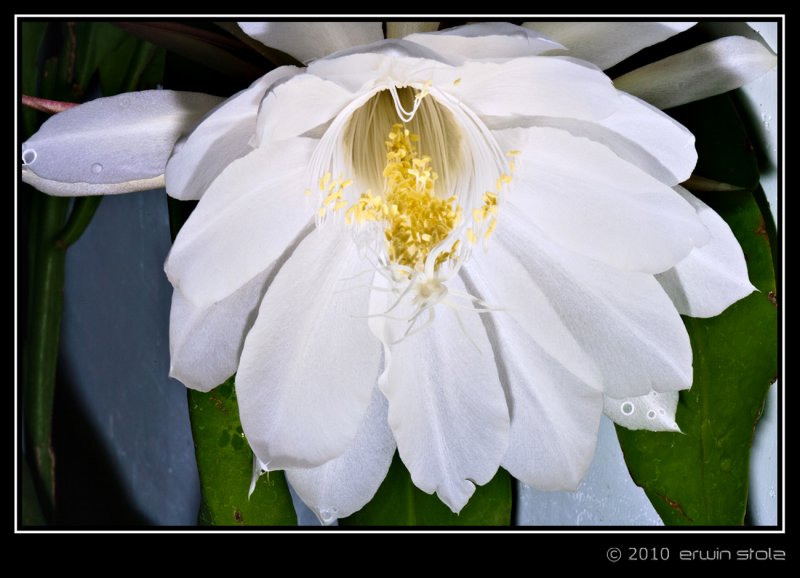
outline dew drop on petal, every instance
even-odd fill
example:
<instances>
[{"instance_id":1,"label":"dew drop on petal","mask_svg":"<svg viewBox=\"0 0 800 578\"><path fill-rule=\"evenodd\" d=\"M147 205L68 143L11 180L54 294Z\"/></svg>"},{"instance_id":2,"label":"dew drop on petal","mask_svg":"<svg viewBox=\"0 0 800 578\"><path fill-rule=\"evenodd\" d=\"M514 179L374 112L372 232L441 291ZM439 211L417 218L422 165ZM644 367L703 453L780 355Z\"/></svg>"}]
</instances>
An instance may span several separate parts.
<instances>
[{"instance_id":1,"label":"dew drop on petal","mask_svg":"<svg viewBox=\"0 0 800 578\"><path fill-rule=\"evenodd\" d=\"M33 149L25 149L22 154L22 160L24 165L31 165L36 161L37 155L36 151Z\"/></svg>"},{"instance_id":2,"label":"dew drop on petal","mask_svg":"<svg viewBox=\"0 0 800 578\"><path fill-rule=\"evenodd\" d=\"M632 415L634 411L634 407L633 403L629 402L624 402L621 406L621 410L623 414L627 416Z\"/></svg>"},{"instance_id":3,"label":"dew drop on petal","mask_svg":"<svg viewBox=\"0 0 800 578\"><path fill-rule=\"evenodd\" d=\"M325 524L330 524L336 519L338 510L335 508L324 508L320 509L319 513L321 521Z\"/></svg>"},{"instance_id":4,"label":"dew drop on petal","mask_svg":"<svg viewBox=\"0 0 800 578\"><path fill-rule=\"evenodd\" d=\"M651 394L651 396L655 397L659 394L655 391L652 391Z\"/></svg>"},{"instance_id":5,"label":"dew drop on petal","mask_svg":"<svg viewBox=\"0 0 800 578\"><path fill-rule=\"evenodd\" d=\"M647 414L648 419L652 419L651 420L656 418L656 413L654 410L650 410Z\"/></svg>"},{"instance_id":6,"label":"dew drop on petal","mask_svg":"<svg viewBox=\"0 0 800 578\"><path fill-rule=\"evenodd\" d=\"M94 174L99 174L103 169L103 165L99 163L96 163L91 166L91 172Z\"/></svg>"},{"instance_id":7,"label":"dew drop on petal","mask_svg":"<svg viewBox=\"0 0 800 578\"><path fill-rule=\"evenodd\" d=\"M665 414L665 410L664 409L660 409L659 412L660 415L664 415Z\"/></svg>"}]
</instances>

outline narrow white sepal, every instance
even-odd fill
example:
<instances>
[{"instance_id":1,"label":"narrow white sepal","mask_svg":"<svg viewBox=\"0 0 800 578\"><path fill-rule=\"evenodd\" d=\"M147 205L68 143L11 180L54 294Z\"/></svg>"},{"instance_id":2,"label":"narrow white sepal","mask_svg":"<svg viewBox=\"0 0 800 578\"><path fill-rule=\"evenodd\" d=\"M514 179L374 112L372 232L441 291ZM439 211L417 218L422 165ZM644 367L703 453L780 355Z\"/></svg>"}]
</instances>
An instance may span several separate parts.
<instances>
[{"instance_id":1,"label":"narrow white sepal","mask_svg":"<svg viewBox=\"0 0 800 578\"><path fill-rule=\"evenodd\" d=\"M634 70L616 79L614 83L617 88L633 94L662 109L670 108L726 92L738 88L763 75L777 65L777 57L757 41L737 36L731 36L715 40Z\"/></svg>"}]
</instances>

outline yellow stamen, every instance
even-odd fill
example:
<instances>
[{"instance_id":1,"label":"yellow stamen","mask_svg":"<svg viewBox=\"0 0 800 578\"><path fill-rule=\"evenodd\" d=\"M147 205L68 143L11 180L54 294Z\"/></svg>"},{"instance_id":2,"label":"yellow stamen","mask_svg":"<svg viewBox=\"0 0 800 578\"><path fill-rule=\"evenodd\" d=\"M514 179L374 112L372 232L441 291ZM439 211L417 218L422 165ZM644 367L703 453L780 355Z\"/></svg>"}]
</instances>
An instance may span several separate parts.
<instances>
[{"instance_id":1,"label":"yellow stamen","mask_svg":"<svg viewBox=\"0 0 800 578\"><path fill-rule=\"evenodd\" d=\"M365 193L346 211L346 223L383 221L385 225L384 235L390 260L394 263L418 270L424 268L426 260L431 251L447 238L461 220L461 208L457 205L455 196L443 199L435 195L434 188L437 177L430 164L430 157L418 156L414 144L418 137L400 124L394 124L386 142L386 163L383 173L386 185L382 196ZM454 256L458 245L454 244L449 250L438 254L436 261L436 266Z\"/></svg>"}]
</instances>

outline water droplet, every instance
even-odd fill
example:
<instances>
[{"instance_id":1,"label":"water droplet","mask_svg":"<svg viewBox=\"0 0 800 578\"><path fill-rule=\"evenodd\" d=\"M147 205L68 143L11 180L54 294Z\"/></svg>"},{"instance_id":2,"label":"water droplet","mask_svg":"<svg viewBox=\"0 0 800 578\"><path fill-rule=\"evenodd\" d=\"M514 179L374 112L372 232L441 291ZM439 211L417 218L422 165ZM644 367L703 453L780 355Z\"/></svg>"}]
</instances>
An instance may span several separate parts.
<instances>
[{"instance_id":1,"label":"water droplet","mask_svg":"<svg viewBox=\"0 0 800 578\"><path fill-rule=\"evenodd\" d=\"M652 397L655 397L659 394L655 391L652 391L651 394Z\"/></svg>"},{"instance_id":2,"label":"water droplet","mask_svg":"<svg viewBox=\"0 0 800 578\"><path fill-rule=\"evenodd\" d=\"M724 471L729 471L731 468L732 463L731 459L727 458L724 459L720 461L720 468Z\"/></svg>"},{"instance_id":3,"label":"water droplet","mask_svg":"<svg viewBox=\"0 0 800 578\"><path fill-rule=\"evenodd\" d=\"M623 414L627 416L632 415L634 411L634 407L633 403L629 402L624 402L621 406L621 410Z\"/></svg>"},{"instance_id":4,"label":"water droplet","mask_svg":"<svg viewBox=\"0 0 800 578\"><path fill-rule=\"evenodd\" d=\"M665 414L665 410L663 409L659 409L659 413L660 415L664 415Z\"/></svg>"},{"instance_id":5,"label":"water droplet","mask_svg":"<svg viewBox=\"0 0 800 578\"><path fill-rule=\"evenodd\" d=\"M31 165L36 161L37 155L36 151L33 149L25 149L22 154L22 160L24 165Z\"/></svg>"},{"instance_id":6,"label":"water droplet","mask_svg":"<svg viewBox=\"0 0 800 578\"><path fill-rule=\"evenodd\" d=\"M99 174L103 169L103 165L99 163L96 163L91 166L91 172L94 174Z\"/></svg>"},{"instance_id":7,"label":"water droplet","mask_svg":"<svg viewBox=\"0 0 800 578\"><path fill-rule=\"evenodd\" d=\"M651 420L656 418L656 412L653 410L649 410L647 414L648 419L652 419Z\"/></svg>"},{"instance_id":8,"label":"water droplet","mask_svg":"<svg viewBox=\"0 0 800 578\"><path fill-rule=\"evenodd\" d=\"M326 525L332 523L337 517L338 512L337 508L322 508L319 513L321 521Z\"/></svg>"}]
</instances>

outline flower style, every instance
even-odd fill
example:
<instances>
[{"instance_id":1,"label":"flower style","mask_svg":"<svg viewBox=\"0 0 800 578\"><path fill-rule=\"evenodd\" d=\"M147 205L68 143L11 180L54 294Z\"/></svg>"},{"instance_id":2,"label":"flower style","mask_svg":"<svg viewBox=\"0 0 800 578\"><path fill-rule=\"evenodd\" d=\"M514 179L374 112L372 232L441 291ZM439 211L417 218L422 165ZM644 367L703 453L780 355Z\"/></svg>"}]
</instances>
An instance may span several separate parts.
<instances>
[{"instance_id":1,"label":"flower style","mask_svg":"<svg viewBox=\"0 0 800 578\"><path fill-rule=\"evenodd\" d=\"M689 178L697 160L691 133L635 93L664 108L734 88L774 66L774 57L756 43L740 38L723 39L611 80L602 71L644 47L688 28L690 23L601 23L481 24L384 41L378 23L283 23L242 23L249 35L310 64L278 68L224 102L202 95L154 91L100 99L54 117L23 147L23 179L52 194L93 194L137 190L165 183L170 196L201 200L175 241L164 269L175 289L170 322L171 374L190 387L207 391L234 373L243 429L256 457L256 470L283 470L299 495L326 523L359 510L376 492L397 449L418 488L437 495L456 513L501 466L526 483L542 489L576 489L592 458L601 414L628 428L674 431L678 392L692 385L692 352L680 315L712 317L752 291L741 249L724 221L679 184ZM173 149L180 133L216 105ZM126 128L102 135L96 129L116 123ZM74 151L65 163L64 146Z\"/></svg>"}]
</instances>

